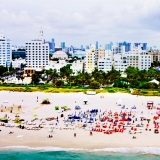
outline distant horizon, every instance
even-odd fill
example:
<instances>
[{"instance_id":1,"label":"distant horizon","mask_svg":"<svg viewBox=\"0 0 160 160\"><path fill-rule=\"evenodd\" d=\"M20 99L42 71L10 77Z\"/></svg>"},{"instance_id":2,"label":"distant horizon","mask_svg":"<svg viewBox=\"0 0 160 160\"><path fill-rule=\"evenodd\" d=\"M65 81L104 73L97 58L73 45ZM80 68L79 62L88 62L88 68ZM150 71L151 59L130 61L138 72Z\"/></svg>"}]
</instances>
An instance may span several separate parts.
<instances>
[{"instance_id":1,"label":"distant horizon","mask_svg":"<svg viewBox=\"0 0 160 160\"><path fill-rule=\"evenodd\" d=\"M147 48L153 47L151 48L154 49L152 48L156 47L156 50L157 48L159 51L159 47L158 49L157 47L158 46L149 46L147 42L134 42L132 43L127 41L128 42L126 43L131 43L131 49L134 48L133 45L135 43L147 43ZM77 46L75 46L71 44L72 45L65 46L68 47L68 48L72 46L75 48L76 48L80 49L81 47L81 45ZM23 45L12 44L14 43L11 44L12 47L16 46L21 47L25 47L25 44ZM96 41L95 43L91 43L87 45L85 45L81 44L83 45L83 49L86 49L86 46L91 46L89 45L95 44L96 46ZM100 44L98 44L100 48L101 47L105 49L105 45L103 46ZM60 43L58 46L55 42L55 47L60 47L61 49L61 47ZM112 42L113 44L114 47L116 43L117 43L119 42ZM47 41L45 40L47 42L51 42L51 40L49 41L48 39ZM31 40L27 42L33 41L34 40ZM122 42L126 42L126 41L120 41ZM109 42L107 43L105 44L107 44L111 43ZM25 43L27 43L26 41Z\"/></svg>"}]
</instances>

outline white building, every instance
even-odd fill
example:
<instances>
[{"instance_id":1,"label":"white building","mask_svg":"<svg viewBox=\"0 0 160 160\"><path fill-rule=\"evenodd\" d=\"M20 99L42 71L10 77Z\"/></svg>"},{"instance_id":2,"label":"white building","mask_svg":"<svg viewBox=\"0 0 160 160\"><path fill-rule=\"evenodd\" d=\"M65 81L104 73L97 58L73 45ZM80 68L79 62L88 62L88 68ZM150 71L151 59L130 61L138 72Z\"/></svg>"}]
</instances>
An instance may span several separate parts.
<instances>
[{"instance_id":1,"label":"white building","mask_svg":"<svg viewBox=\"0 0 160 160\"><path fill-rule=\"evenodd\" d=\"M73 54L72 52L72 57L76 57L80 58L85 57L85 51L76 50L76 52L75 50Z\"/></svg>"},{"instance_id":2,"label":"white building","mask_svg":"<svg viewBox=\"0 0 160 160\"><path fill-rule=\"evenodd\" d=\"M17 59L12 60L12 67L15 68L21 68L21 64L25 65L26 63L25 59L19 58Z\"/></svg>"},{"instance_id":3,"label":"white building","mask_svg":"<svg viewBox=\"0 0 160 160\"><path fill-rule=\"evenodd\" d=\"M57 51L52 55L52 59L57 58L61 60L67 60L68 58L68 56L65 52L61 51Z\"/></svg>"},{"instance_id":4,"label":"white building","mask_svg":"<svg viewBox=\"0 0 160 160\"><path fill-rule=\"evenodd\" d=\"M27 68L25 68L24 73L27 74L31 74L35 72L37 70L41 70L47 66L48 66L49 62L49 44L47 43L45 43L43 35L43 31L41 29L40 33L39 38L35 40L29 41L31 42L26 43L26 60Z\"/></svg>"},{"instance_id":5,"label":"white building","mask_svg":"<svg viewBox=\"0 0 160 160\"><path fill-rule=\"evenodd\" d=\"M123 54L118 53L120 54L116 54L112 57L114 57L114 60L113 65L115 70L119 71L124 72L127 67L128 67L126 59L126 56Z\"/></svg>"},{"instance_id":6,"label":"white building","mask_svg":"<svg viewBox=\"0 0 160 160\"><path fill-rule=\"evenodd\" d=\"M139 64L138 68L141 70L145 70L143 69L148 70L151 66L151 55L147 55L149 54L145 52L147 51L140 53L139 60Z\"/></svg>"},{"instance_id":7,"label":"white building","mask_svg":"<svg viewBox=\"0 0 160 160\"><path fill-rule=\"evenodd\" d=\"M75 76L77 73L78 72L82 72L83 68L83 62L79 60L75 61L72 63L68 63L64 60L59 60L59 62L58 63L54 61L50 61L48 66L45 67L46 70L52 69L52 70L56 69L59 74L60 72L60 68L61 68L67 65L67 64L71 64L71 67L70 67L72 70Z\"/></svg>"},{"instance_id":8,"label":"white building","mask_svg":"<svg viewBox=\"0 0 160 160\"><path fill-rule=\"evenodd\" d=\"M97 62L98 68L98 70L103 70L101 71L107 72L111 70L112 68L112 59L111 55L107 55L103 58L101 59L98 59L98 64Z\"/></svg>"},{"instance_id":9,"label":"white building","mask_svg":"<svg viewBox=\"0 0 160 160\"><path fill-rule=\"evenodd\" d=\"M140 46L137 46L139 47L133 49L127 53L125 53L125 54L127 58L127 65L130 66L139 68L141 70L145 69L148 70L151 66L151 54L150 56L147 52L146 54L146 50L142 50Z\"/></svg>"},{"instance_id":10,"label":"white building","mask_svg":"<svg viewBox=\"0 0 160 160\"><path fill-rule=\"evenodd\" d=\"M83 70L83 62L79 60L75 61L74 61L71 66L72 71L73 70L75 76L77 73L78 72L82 72Z\"/></svg>"},{"instance_id":11,"label":"white building","mask_svg":"<svg viewBox=\"0 0 160 160\"><path fill-rule=\"evenodd\" d=\"M11 62L11 42L8 38L7 40L3 35L0 35L0 65L4 66L5 67L9 67Z\"/></svg>"},{"instance_id":12,"label":"white building","mask_svg":"<svg viewBox=\"0 0 160 160\"><path fill-rule=\"evenodd\" d=\"M125 46L113 46L113 50L111 51L113 51L113 55L119 53L120 53L124 54L125 52Z\"/></svg>"}]
</instances>

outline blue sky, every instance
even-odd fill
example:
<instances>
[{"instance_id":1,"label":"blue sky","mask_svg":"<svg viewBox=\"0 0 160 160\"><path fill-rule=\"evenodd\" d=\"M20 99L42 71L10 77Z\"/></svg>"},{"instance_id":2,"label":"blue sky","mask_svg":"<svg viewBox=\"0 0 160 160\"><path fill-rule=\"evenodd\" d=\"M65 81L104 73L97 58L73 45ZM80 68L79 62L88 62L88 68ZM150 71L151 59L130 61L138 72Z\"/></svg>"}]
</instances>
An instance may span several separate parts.
<instances>
[{"instance_id":1,"label":"blue sky","mask_svg":"<svg viewBox=\"0 0 160 160\"><path fill-rule=\"evenodd\" d=\"M11 39L13 44L22 45L26 42L38 37L38 33L42 25L46 41L51 39L55 37L56 45L60 45L60 42L65 41L67 46L73 45L78 47L82 44L83 46L93 43L98 40L101 45L103 46L111 41L114 42L122 41L135 42L147 42L151 46L155 45L160 48L160 0L0 0L0 31L4 33L6 37Z\"/></svg>"}]
</instances>

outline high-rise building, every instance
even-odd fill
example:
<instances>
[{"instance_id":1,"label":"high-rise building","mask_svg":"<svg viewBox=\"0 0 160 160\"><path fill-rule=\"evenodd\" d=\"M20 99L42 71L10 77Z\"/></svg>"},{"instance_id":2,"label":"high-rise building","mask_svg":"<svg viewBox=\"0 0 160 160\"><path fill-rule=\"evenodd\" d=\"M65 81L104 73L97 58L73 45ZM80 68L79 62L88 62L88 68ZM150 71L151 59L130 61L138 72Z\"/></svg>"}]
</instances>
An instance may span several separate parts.
<instances>
[{"instance_id":1,"label":"high-rise building","mask_svg":"<svg viewBox=\"0 0 160 160\"><path fill-rule=\"evenodd\" d=\"M160 63L160 54L159 50L154 50L146 52L150 55L151 55L151 63L159 61Z\"/></svg>"},{"instance_id":2,"label":"high-rise building","mask_svg":"<svg viewBox=\"0 0 160 160\"><path fill-rule=\"evenodd\" d=\"M107 49L105 52L105 57L104 57L100 59L99 58L97 64L98 70L103 70L101 71L107 72L111 70L112 68L112 58L111 54L106 53L109 51Z\"/></svg>"},{"instance_id":3,"label":"high-rise building","mask_svg":"<svg viewBox=\"0 0 160 160\"><path fill-rule=\"evenodd\" d=\"M46 67L49 63L49 44L47 43L45 43L43 35L43 31L41 29L39 36L39 38L26 43L26 60L27 68L25 68L24 73L25 74L31 74L38 70L38 71L41 70Z\"/></svg>"},{"instance_id":4,"label":"high-rise building","mask_svg":"<svg viewBox=\"0 0 160 160\"><path fill-rule=\"evenodd\" d=\"M65 49L65 42L61 42L61 48L64 49Z\"/></svg>"},{"instance_id":5,"label":"high-rise building","mask_svg":"<svg viewBox=\"0 0 160 160\"><path fill-rule=\"evenodd\" d=\"M113 44L111 41L110 43L105 45L105 50L112 50Z\"/></svg>"},{"instance_id":6,"label":"high-rise building","mask_svg":"<svg viewBox=\"0 0 160 160\"><path fill-rule=\"evenodd\" d=\"M89 49L89 47L90 46L86 45L86 49Z\"/></svg>"},{"instance_id":7,"label":"high-rise building","mask_svg":"<svg viewBox=\"0 0 160 160\"><path fill-rule=\"evenodd\" d=\"M147 50L147 43L134 43L134 48L138 48L136 47L141 46L142 50Z\"/></svg>"},{"instance_id":8,"label":"high-rise building","mask_svg":"<svg viewBox=\"0 0 160 160\"><path fill-rule=\"evenodd\" d=\"M53 46L53 54L55 51L55 40L56 39L52 38Z\"/></svg>"},{"instance_id":9,"label":"high-rise building","mask_svg":"<svg viewBox=\"0 0 160 160\"><path fill-rule=\"evenodd\" d=\"M113 54L121 53L125 53L125 46L114 46L113 49Z\"/></svg>"},{"instance_id":10,"label":"high-rise building","mask_svg":"<svg viewBox=\"0 0 160 160\"><path fill-rule=\"evenodd\" d=\"M26 51L25 50L23 51L12 51L12 60L20 58L25 59L26 57Z\"/></svg>"},{"instance_id":11,"label":"high-rise building","mask_svg":"<svg viewBox=\"0 0 160 160\"><path fill-rule=\"evenodd\" d=\"M83 45L81 45L81 50L83 50Z\"/></svg>"},{"instance_id":12,"label":"high-rise building","mask_svg":"<svg viewBox=\"0 0 160 160\"><path fill-rule=\"evenodd\" d=\"M11 41L10 40L5 38L5 36L1 35L0 36L0 65L4 66L5 67L9 67L11 62L11 54L12 56L11 49Z\"/></svg>"},{"instance_id":13,"label":"high-rise building","mask_svg":"<svg viewBox=\"0 0 160 160\"><path fill-rule=\"evenodd\" d=\"M53 37L51 40L52 41L49 41L45 42L49 44L49 48L50 54L53 54L55 51L55 42Z\"/></svg>"},{"instance_id":14,"label":"high-rise building","mask_svg":"<svg viewBox=\"0 0 160 160\"><path fill-rule=\"evenodd\" d=\"M91 73L95 68L96 67L97 67L96 63L97 63L95 59L95 47L96 49L95 45L91 45L89 50L86 50L85 59L85 71L89 73Z\"/></svg>"},{"instance_id":15,"label":"high-rise building","mask_svg":"<svg viewBox=\"0 0 160 160\"><path fill-rule=\"evenodd\" d=\"M94 49L98 49L98 41L96 41L96 48Z\"/></svg>"},{"instance_id":16,"label":"high-rise building","mask_svg":"<svg viewBox=\"0 0 160 160\"><path fill-rule=\"evenodd\" d=\"M116 44L119 46L124 46L125 48L125 52L129 52L131 49L131 43L128 43L124 41L125 42L120 42Z\"/></svg>"},{"instance_id":17,"label":"high-rise building","mask_svg":"<svg viewBox=\"0 0 160 160\"><path fill-rule=\"evenodd\" d=\"M113 64L115 70L119 71L124 72L128 66L127 63L126 59L126 55L121 53L117 53L119 54L114 54L113 59L114 59Z\"/></svg>"},{"instance_id":18,"label":"high-rise building","mask_svg":"<svg viewBox=\"0 0 160 160\"><path fill-rule=\"evenodd\" d=\"M100 48L95 50L95 60L98 61L98 59L103 59L105 56L105 51L101 46Z\"/></svg>"},{"instance_id":19,"label":"high-rise building","mask_svg":"<svg viewBox=\"0 0 160 160\"><path fill-rule=\"evenodd\" d=\"M151 66L151 54L150 56L147 52L146 54L146 50L143 50L140 44L137 48L135 48L127 53L125 53L126 57L127 57L127 61L126 61L128 65L128 66L137 67L141 70L146 69L144 70L148 70Z\"/></svg>"}]
</instances>

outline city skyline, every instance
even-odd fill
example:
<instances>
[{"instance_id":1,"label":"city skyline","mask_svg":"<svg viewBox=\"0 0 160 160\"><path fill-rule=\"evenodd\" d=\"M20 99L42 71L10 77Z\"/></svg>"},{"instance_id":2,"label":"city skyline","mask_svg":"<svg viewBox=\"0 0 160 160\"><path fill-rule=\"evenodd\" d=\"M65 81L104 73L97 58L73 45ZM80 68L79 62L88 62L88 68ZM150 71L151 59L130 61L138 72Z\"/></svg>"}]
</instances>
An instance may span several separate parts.
<instances>
[{"instance_id":1,"label":"city skyline","mask_svg":"<svg viewBox=\"0 0 160 160\"><path fill-rule=\"evenodd\" d=\"M38 0L31 1L17 0L13 2L8 3L9 0L1 2L0 7L0 19L2 23L0 27L0 32L3 32L6 37L12 40L12 44L23 45L29 40L34 39L38 37L38 32L42 26L44 33L45 40L51 40L51 38L54 38L57 45L61 45L61 42L65 42L67 46L73 45L79 47L80 47L83 41L83 46L85 46L98 41L99 45L106 46L104 45L110 42L121 42L126 41L131 43L138 42L144 42L148 43L148 46L157 46L157 48L160 48L159 42L160 38L159 28L160 24L158 20L160 13L159 8L160 2L156 0L148 1L150 0L141 0L140 2L137 0L132 0L128 2L127 0L121 0L121 2L114 0L112 2L107 0L93 0L83 1L85 0L78 1L68 0L67 2L63 0L56 1L54 0L50 0L42 1L40 4Z\"/></svg>"}]
</instances>

